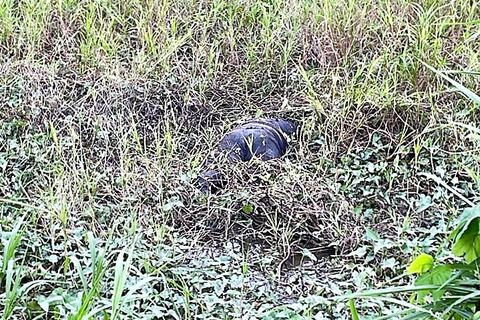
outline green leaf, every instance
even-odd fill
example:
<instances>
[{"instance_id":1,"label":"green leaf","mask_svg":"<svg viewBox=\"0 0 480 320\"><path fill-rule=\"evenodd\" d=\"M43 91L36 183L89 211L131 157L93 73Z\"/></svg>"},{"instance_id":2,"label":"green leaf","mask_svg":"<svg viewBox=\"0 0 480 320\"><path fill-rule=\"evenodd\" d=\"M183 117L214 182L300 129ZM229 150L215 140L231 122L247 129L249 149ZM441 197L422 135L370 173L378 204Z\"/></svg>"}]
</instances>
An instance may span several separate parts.
<instances>
[{"instance_id":1,"label":"green leaf","mask_svg":"<svg viewBox=\"0 0 480 320\"><path fill-rule=\"evenodd\" d=\"M417 209L416 210L417 213L423 212L425 210L429 208L432 204L432 200L430 196L420 195L419 204Z\"/></svg>"},{"instance_id":2,"label":"green leaf","mask_svg":"<svg viewBox=\"0 0 480 320\"><path fill-rule=\"evenodd\" d=\"M423 253L415 259L414 260L407 269L407 272L412 274L417 273L421 274L422 273L429 271L433 266L433 262L434 260L432 256L425 253Z\"/></svg>"},{"instance_id":3,"label":"green leaf","mask_svg":"<svg viewBox=\"0 0 480 320\"><path fill-rule=\"evenodd\" d=\"M479 219L475 219L468 224L466 229L461 232L456 238L452 251L453 254L460 257L463 256L468 264L473 261L480 256L480 242L479 225L480 221Z\"/></svg>"},{"instance_id":4,"label":"green leaf","mask_svg":"<svg viewBox=\"0 0 480 320\"><path fill-rule=\"evenodd\" d=\"M450 279L452 274L452 270L450 266L446 265L439 265L434 268L430 271L426 273L419 276L415 281L415 285L436 285L441 286ZM433 301L439 301L442 297L445 291L446 290L422 290L417 293L417 301L422 302L425 296L432 292Z\"/></svg>"},{"instance_id":5,"label":"green leaf","mask_svg":"<svg viewBox=\"0 0 480 320\"><path fill-rule=\"evenodd\" d=\"M352 320L360 320L358 312L356 308L355 303L353 299L350 299L349 301L349 305L352 316Z\"/></svg>"},{"instance_id":6,"label":"green leaf","mask_svg":"<svg viewBox=\"0 0 480 320\"><path fill-rule=\"evenodd\" d=\"M247 214L251 214L253 212L254 208L252 204L248 203L246 204L242 207L242 211Z\"/></svg>"},{"instance_id":7,"label":"green leaf","mask_svg":"<svg viewBox=\"0 0 480 320\"><path fill-rule=\"evenodd\" d=\"M283 307L283 306L276 309L274 309L267 313L262 319L265 320L281 319L296 320L301 320L306 319L294 311L289 309L288 307Z\"/></svg>"},{"instance_id":8,"label":"green leaf","mask_svg":"<svg viewBox=\"0 0 480 320\"><path fill-rule=\"evenodd\" d=\"M369 228L365 228L366 230L366 239L377 242L375 241L380 241L381 239L379 235L376 231Z\"/></svg>"},{"instance_id":9,"label":"green leaf","mask_svg":"<svg viewBox=\"0 0 480 320\"><path fill-rule=\"evenodd\" d=\"M472 207L474 208L469 208L465 209L461 216L458 219L458 224L456 228L454 230L449 238L451 238L449 239L461 237L462 235L467 229L473 220L480 218L480 207Z\"/></svg>"}]
</instances>

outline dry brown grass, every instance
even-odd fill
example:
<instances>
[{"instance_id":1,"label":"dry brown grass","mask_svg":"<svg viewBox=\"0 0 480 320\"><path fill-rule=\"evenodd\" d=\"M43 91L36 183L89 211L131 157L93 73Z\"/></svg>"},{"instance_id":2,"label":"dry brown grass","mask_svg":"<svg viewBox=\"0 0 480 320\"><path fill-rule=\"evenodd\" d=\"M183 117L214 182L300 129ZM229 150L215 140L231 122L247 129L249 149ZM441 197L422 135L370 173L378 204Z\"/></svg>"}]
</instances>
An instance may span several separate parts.
<instances>
[{"instance_id":1,"label":"dry brown grass","mask_svg":"<svg viewBox=\"0 0 480 320\"><path fill-rule=\"evenodd\" d=\"M445 84L421 66L418 57L439 68L472 71L479 69L478 3L378 1L212 1L129 1L81 2L73 1L25 1L0 10L4 32L0 32L0 138L0 198L15 199L47 210L50 214L36 213L27 229L52 246L65 240L65 253L85 247L74 235L79 225L102 239L112 232L119 237L129 237L134 224L141 224L150 245L142 254L152 253L154 248L182 236L191 240L197 250L209 242L219 246L231 240L242 245L262 246L259 256L272 256L274 268L288 265L288 260L307 249L319 256L312 269L326 275L334 268L348 277L353 269L374 268L385 259L397 259L399 269L414 249L410 243L429 233L423 229L437 225L440 216L454 216L463 203L419 174L423 172L445 172L443 178L473 201L478 201L478 141L464 128L451 127L449 120L478 125L478 113L456 93L446 92ZM286 117L301 122L301 131L292 141L287 156L271 162L255 161L230 167L220 162L230 184L219 195L203 195L192 185L204 162L223 134L237 124L256 116ZM365 230L376 230L380 238L395 242L371 258L343 255L370 243ZM478 74L456 73L454 77L472 89L480 89ZM9 227L20 209L19 204L2 206L2 218ZM424 211L417 211L421 197L432 196L432 206ZM381 269L372 278L389 278L389 273ZM69 218L64 221L58 217L64 206ZM62 270L63 257L50 270ZM403 257L393 251L407 250Z\"/></svg>"}]
</instances>

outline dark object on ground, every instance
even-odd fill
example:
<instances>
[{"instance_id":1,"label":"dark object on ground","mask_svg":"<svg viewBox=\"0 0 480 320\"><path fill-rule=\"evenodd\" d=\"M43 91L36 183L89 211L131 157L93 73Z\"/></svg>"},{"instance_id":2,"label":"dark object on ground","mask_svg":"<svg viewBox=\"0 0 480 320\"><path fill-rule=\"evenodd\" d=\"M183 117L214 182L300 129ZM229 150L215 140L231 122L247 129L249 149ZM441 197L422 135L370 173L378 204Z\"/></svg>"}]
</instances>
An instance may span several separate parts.
<instances>
[{"instance_id":1,"label":"dark object on ground","mask_svg":"<svg viewBox=\"0 0 480 320\"><path fill-rule=\"evenodd\" d=\"M229 161L249 161L255 156L265 161L281 157L285 154L288 144L284 134L291 134L295 131L295 127L292 123L285 120L271 119L255 119L238 127L226 134L219 144L219 151L227 152Z\"/></svg>"},{"instance_id":2,"label":"dark object on ground","mask_svg":"<svg viewBox=\"0 0 480 320\"><path fill-rule=\"evenodd\" d=\"M253 119L227 133L219 143L216 152L214 153L215 157L219 157L226 156L229 162L247 161L251 160L254 156L266 161L279 158L285 154L287 150L288 144L286 136L291 135L295 132L297 128L296 124L291 121L280 119ZM197 184L202 192L216 192L224 187L226 182L219 171L213 169L205 172L200 175ZM209 160L206 165L213 161Z\"/></svg>"},{"instance_id":3,"label":"dark object on ground","mask_svg":"<svg viewBox=\"0 0 480 320\"><path fill-rule=\"evenodd\" d=\"M201 192L206 193L208 192L215 193L219 191L225 187L226 181L222 175L218 170L209 170L204 172L198 177L197 184Z\"/></svg>"}]
</instances>

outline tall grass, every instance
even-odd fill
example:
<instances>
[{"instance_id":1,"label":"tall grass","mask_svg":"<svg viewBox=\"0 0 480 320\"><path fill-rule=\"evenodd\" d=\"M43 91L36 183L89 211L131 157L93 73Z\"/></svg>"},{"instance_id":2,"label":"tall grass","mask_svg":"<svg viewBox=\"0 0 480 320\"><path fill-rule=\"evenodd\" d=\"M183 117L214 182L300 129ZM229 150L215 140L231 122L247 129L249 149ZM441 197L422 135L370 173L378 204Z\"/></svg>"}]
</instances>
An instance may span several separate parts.
<instances>
[{"instance_id":1,"label":"tall grass","mask_svg":"<svg viewBox=\"0 0 480 320\"><path fill-rule=\"evenodd\" d=\"M25 225L22 219L16 223L16 224L10 233L3 250L3 255L0 273L0 287L3 288L5 306L4 304L3 317L5 320L10 318L21 295L20 288L20 284L22 277L20 268L15 268L16 260L16 252L22 240L22 232L21 228Z\"/></svg>"},{"instance_id":2,"label":"tall grass","mask_svg":"<svg viewBox=\"0 0 480 320\"><path fill-rule=\"evenodd\" d=\"M104 277L108 267L108 262L105 255L107 254L108 247L97 249L97 244L98 242L90 232L87 236L89 241L90 255L90 281L87 280L87 270L81 266L80 261L74 256L70 257L70 260L74 266L80 278L83 290L81 304L78 310L70 315L70 320L81 320L92 316L90 312L94 306L98 297L102 295L102 292Z\"/></svg>"},{"instance_id":3,"label":"tall grass","mask_svg":"<svg viewBox=\"0 0 480 320\"><path fill-rule=\"evenodd\" d=\"M7 274L7 269L12 270L16 252L21 242L23 237L21 228L25 225L22 217L15 225L13 229L9 233L9 235L3 248L2 262L0 272L0 283L3 283Z\"/></svg>"},{"instance_id":4,"label":"tall grass","mask_svg":"<svg viewBox=\"0 0 480 320\"><path fill-rule=\"evenodd\" d=\"M366 223L402 243L396 228L425 217L412 208L418 196L432 191L431 183L442 181L435 193L448 196L432 201L431 206L457 208L458 202L472 204L478 195L465 176L479 182L477 155L465 156L463 149L477 141L479 45L478 1L328 0L267 0L198 1L144 0L120 1L107 0L0 0L0 227L10 231L2 234L2 256L0 271L1 298L5 305L4 317L69 317L73 319L175 316L194 319L206 306L214 311L204 317L256 317L263 304L278 304L281 290L291 290L286 296L304 295L303 286L291 287L280 282L283 261L305 246L351 249L362 240L359 231ZM288 155L277 162L249 164L234 172L223 195L200 195L191 182L223 133L240 121L256 116L292 117L302 123L299 137L291 143ZM268 248L240 262L245 280L259 269L268 276L266 291L246 289L256 281L242 283L240 297L228 287L232 270L225 270L222 260L185 272L192 251L205 249L196 243L197 238L219 239L221 234L220 252L227 239L257 240ZM386 289L346 296L354 320L366 309L361 299L374 296L386 305L398 304L419 314L431 315L430 307L387 295ZM470 100L467 110L445 90L443 79ZM434 287L403 286L387 291L397 295ZM334 286L317 276L307 288ZM425 182L437 169L446 171L445 178ZM321 268L334 257L322 257L314 267ZM349 273L338 285L354 286ZM372 266L360 259L354 262L359 270ZM403 262L390 252L381 257ZM463 129L472 134L466 143L462 138ZM428 231L408 230L420 237ZM32 213L32 219L20 218L24 212ZM313 316L315 308L310 308L305 317ZM383 270L372 277L386 277ZM461 293L477 294L462 287ZM338 266L352 265L342 260Z\"/></svg>"}]
</instances>

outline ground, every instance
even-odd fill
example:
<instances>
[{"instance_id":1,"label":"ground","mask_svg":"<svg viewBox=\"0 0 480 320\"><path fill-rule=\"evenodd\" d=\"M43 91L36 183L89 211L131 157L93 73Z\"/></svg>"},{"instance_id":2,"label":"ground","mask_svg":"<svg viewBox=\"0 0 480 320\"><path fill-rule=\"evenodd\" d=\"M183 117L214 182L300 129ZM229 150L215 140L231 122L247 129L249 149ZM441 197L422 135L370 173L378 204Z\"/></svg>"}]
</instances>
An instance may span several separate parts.
<instances>
[{"instance_id":1,"label":"ground","mask_svg":"<svg viewBox=\"0 0 480 320\"><path fill-rule=\"evenodd\" d=\"M478 107L427 66L440 70L476 93L480 90L480 3L476 1L328 0L267 1L71 0L0 0L0 232L1 240L0 299L4 319L233 319L349 319L349 302L334 298L348 292L412 283L405 269L415 255L424 251L449 257L445 237L461 210L477 203L480 197ZM283 158L267 162L256 161L227 167L230 185L217 195L200 194L193 182L221 136L234 126L256 116L292 118L302 125ZM366 317L392 314L400 309L386 300L362 300L357 303L358 312Z\"/></svg>"}]
</instances>

